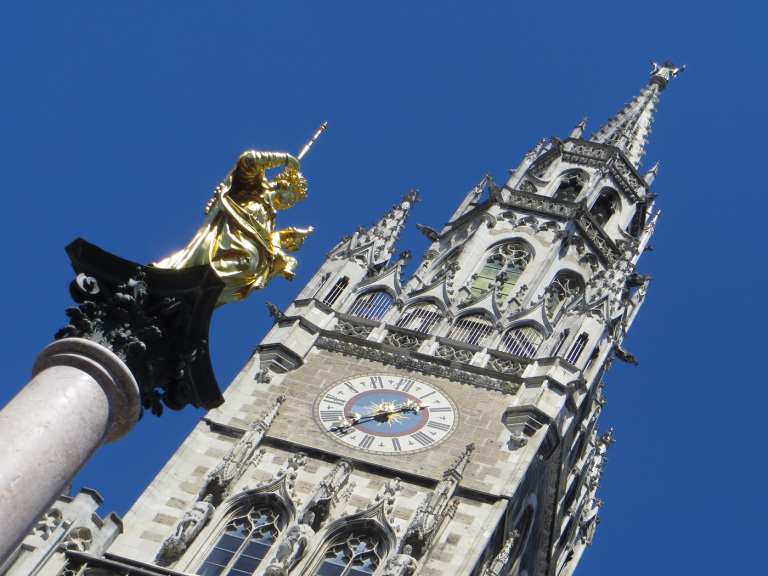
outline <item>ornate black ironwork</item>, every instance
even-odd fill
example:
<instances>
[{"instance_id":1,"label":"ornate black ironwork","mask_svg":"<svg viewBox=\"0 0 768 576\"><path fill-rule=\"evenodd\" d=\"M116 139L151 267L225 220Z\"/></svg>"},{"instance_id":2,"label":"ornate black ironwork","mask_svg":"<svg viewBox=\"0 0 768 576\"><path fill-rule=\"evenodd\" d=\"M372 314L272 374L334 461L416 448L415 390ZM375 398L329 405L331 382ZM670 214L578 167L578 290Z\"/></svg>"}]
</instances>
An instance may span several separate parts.
<instances>
[{"instance_id":1,"label":"ornate black ironwork","mask_svg":"<svg viewBox=\"0 0 768 576\"><path fill-rule=\"evenodd\" d=\"M224 284L212 268L206 265L182 270L164 269L141 265L116 256L78 238L66 248L77 276L69 290L78 306L66 309L71 323L56 334L56 338L77 337L91 340L113 351L131 370L139 386L143 406L159 416L162 412L162 403L174 410L179 410L189 403L199 408L211 409L224 402L212 368L208 348L208 333L211 316Z\"/></svg>"}]
</instances>

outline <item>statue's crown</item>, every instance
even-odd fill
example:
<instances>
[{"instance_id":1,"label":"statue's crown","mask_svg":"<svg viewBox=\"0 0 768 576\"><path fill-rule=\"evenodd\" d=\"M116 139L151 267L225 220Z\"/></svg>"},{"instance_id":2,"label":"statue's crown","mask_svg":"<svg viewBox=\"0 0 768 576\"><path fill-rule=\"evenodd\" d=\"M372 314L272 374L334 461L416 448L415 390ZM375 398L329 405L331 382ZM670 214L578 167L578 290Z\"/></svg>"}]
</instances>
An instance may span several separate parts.
<instances>
[{"instance_id":1,"label":"statue's crown","mask_svg":"<svg viewBox=\"0 0 768 576\"><path fill-rule=\"evenodd\" d=\"M307 181L300 172L292 168L288 168L275 177L273 181L275 183L287 183L297 194L297 201L303 200L307 197L306 193L308 186Z\"/></svg>"}]
</instances>

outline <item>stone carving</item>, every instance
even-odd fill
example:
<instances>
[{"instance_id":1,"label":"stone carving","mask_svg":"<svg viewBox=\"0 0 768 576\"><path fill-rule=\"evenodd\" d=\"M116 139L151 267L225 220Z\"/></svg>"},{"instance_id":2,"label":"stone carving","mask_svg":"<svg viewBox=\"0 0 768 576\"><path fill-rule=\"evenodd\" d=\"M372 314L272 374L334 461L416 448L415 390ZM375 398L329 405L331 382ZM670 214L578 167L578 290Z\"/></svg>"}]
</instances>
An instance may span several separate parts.
<instances>
[{"instance_id":1,"label":"stone carving","mask_svg":"<svg viewBox=\"0 0 768 576\"><path fill-rule=\"evenodd\" d=\"M334 260L345 258L355 260L371 268L385 264L396 251L394 244L399 238L402 230L410 217L410 209L419 201L418 190L412 190L408 194L404 195L400 204L396 205L377 222L373 222L371 228L367 231L361 225L349 240L343 241L327 255L329 259Z\"/></svg>"},{"instance_id":2,"label":"stone carving","mask_svg":"<svg viewBox=\"0 0 768 576\"><path fill-rule=\"evenodd\" d=\"M577 213L577 207L573 203L562 201L552 198L524 192L507 189L509 197L505 205L513 206L528 211L534 211L543 213L550 216L568 219L572 218Z\"/></svg>"},{"instance_id":3,"label":"stone carving","mask_svg":"<svg viewBox=\"0 0 768 576\"><path fill-rule=\"evenodd\" d=\"M492 353L490 359L487 365L487 368L504 374L515 375L520 375L526 367L518 361L506 358L494 356Z\"/></svg>"},{"instance_id":4,"label":"stone carving","mask_svg":"<svg viewBox=\"0 0 768 576\"><path fill-rule=\"evenodd\" d=\"M385 342L391 346L410 350L414 350L420 347L424 339L414 335L392 331L385 337Z\"/></svg>"},{"instance_id":5,"label":"stone carving","mask_svg":"<svg viewBox=\"0 0 768 576\"><path fill-rule=\"evenodd\" d=\"M619 345L615 345L614 348L615 357L621 361L630 364L637 366L639 363L633 355Z\"/></svg>"},{"instance_id":6,"label":"stone carving","mask_svg":"<svg viewBox=\"0 0 768 576\"><path fill-rule=\"evenodd\" d=\"M514 445L519 448L526 446L528 442L527 438L521 429L513 431L510 437L509 441Z\"/></svg>"},{"instance_id":7,"label":"stone carving","mask_svg":"<svg viewBox=\"0 0 768 576\"><path fill-rule=\"evenodd\" d=\"M503 576L506 572L508 562L509 562L512 550L519 536L518 530L512 530L506 540L502 548L495 558L486 562L482 569L481 576Z\"/></svg>"},{"instance_id":8,"label":"stone carving","mask_svg":"<svg viewBox=\"0 0 768 576\"><path fill-rule=\"evenodd\" d=\"M589 213L585 212L578 217L575 221L585 238L595 250L598 256L610 265L616 262L621 256L621 252L593 219Z\"/></svg>"},{"instance_id":9,"label":"stone carving","mask_svg":"<svg viewBox=\"0 0 768 576\"><path fill-rule=\"evenodd\" d=\"M412 253L408 250L404 250L398 257L398 261L396 265L402 271L410 260L412 260Z\"/></svg>"},{"instance_id":10,"label":"stone carving","mask_svg":"<svg viewBox=\"0 0 768 576\"><path fill-rule=\"evenodd\" d=\"M285 396L281 395L276 400L274 405L252 424L243 436L226 454L220 464L209 473L197 500L203 501L210 495L213 506L218 506L229 494L232 487L242 475L256 454L258 446L279 412L279 407L285 400Z\"/></svg>"},{"instance_id":11,"label":"stone carving","mask_svg":"<svg viewBox=\"0 0 768 576\"><path fill-rule=\"evenodd\" d=\"M515 446L519 448L525 446L529 438L543 426L551 423L552 419L545 413L537 407L533 405L523 405L521 406L513 406L506 408L502 416L502 422L511 433L510 442Z\"/></svg>"},{"instance_id":12,"label":"stone carving","mask_svg":"<svg viewBox=\"0 0 768 576\"><path fill-rule=\"evenodd\" d=\"M352 464L349 460L343 459L337 463L333 469L322 479L310 497L303 510L300 522L311 526L314 530L318 530L329 517L333 505L337 503L340 490L346 485L353 468Z\"/></svg>"},{"instance_id":13,"label":"stone carving","mask_svg":"<svg viewBox=\"0 0 768 576\"><path fill-rule=\"evenodd\" d=\"M212 495L207 495L204 500L194 502L188 509L178 524L173 535L163 542L157 559L159 563L168 564L178 560L187 548L188 544L193 541L210 519L214 510Z\"/></svg>"},{"instance_id":14,"label":"stone carving","mask_svg":"<svg viewBox=\"0 0 768 576\"><path fill-rule=\"evenodd\" d=\"M416 224L416 229L420 231L432 242L436 242L439 238L440 235L438 231L426 225Z\"/></svg>"},{"instance_id":15,"label":"stone carving","mask_svg":"<svg viewBox=\"0 0 768 576\"><path fill-rule=\"evenodd\" d=\"M381 504L387 519L390 523L394 522L394 506L397 495L401 488L401 479L396 477L385 483L383 487L379 490L375 496L368 504L365 509L358 510L359 513L365 510L370 510Z\"/></svg>"},{"instance_id":16,"label":"stone carving","mask_svg":"<svg viewBox=\"0 0 768 576\"><path fill-rule=\"evenodd\" d=\"M56 508L51 508L38 522L33 529L33 533L46 541L54 531L62 524L63 518L61 511Z\"/></svg>"},{"instance_id":17,"label":"stone carving","mask_svg":"<svg viewBox=\"0 0 768 576\"><path fill-rule=\"evenodd\" d=\"M92 532L89 528L80 526L72 529L68 534L62 545L66 550L70 550L82 552L87 552L91 547L93 540Z\"/></svg>"},{"instance_id":18,"label":"stone carving","mask_svg":"<svg viewBox=\"0 0 768 576\"><path fill-rule=\"evenodd\" d=\"M353 323L349 321L339 319L338 324L334 327L334 331L341 333L348 336L352 336L364 339L368 337L374 328L367 325Z\"/></svg>"},{"instance_id":19,"label":"stone carving","mask_svg":"<svg viewBox=\"0 0 768 576\"><path fill-rule=\"evenodd\" d=\"M309 544L314 537L315 532L309 525L300 523L294 525L286 531L285 535L278 544L275 556L267 567L264 572L264 576L285 576L291 569L303 556Z\"/></svg>"},{"instance_id":20,"label":"stone carving","mask_svg":"<svg viewBox=\"0 0 768 576\"><path fill-rule=\"evenodd\" d=\"M435 356L439 358L444 358L464 363L469 363L475 354L471 351L444 344L442 344L435 350Z\"/></svg>"},{"instance_id":21,"label":"stone carving","mask_svg":"<svg viewBox=\"0 0 768 576\"><path fill-rule=\"evenodd\" d=\"M474 444L469 444L453 466L444 472L443 479L438 485L420 504L401 542L401 550L404 554L406 546L411 548L410 555L419 560L426 552L431 544L434 537L448 512L450 502L457 487L469 462L471 454L474 449Z\"/></svg>"},{"instance_id":22,"label":"stone carving","mask_svg":"<svg viewBox=\"0 0 768 576\"><path fill-rule=\"evenodd\" d=\"M627 288L631 288L640 287L654 279L652 274L641 275L636 272L631 272L627 277L626 284Z\"/></svg>"},{"instance_id":23,"label":"stone carving","mask_svg":"<svg viewBox=\"0 0 768 576\"><path fill-rule=\"evenodd\" d=\"M304 507L297 523L290 527L277 545L277 551L264 572L265 576L285 576L300 561L316 532L328 518L333 505L339 501L340 490L346 485L353 468L351 462L347 460L341 460L334 467L320 482ZM290 459L286 471L294 466L293 476L295 477L298 465L303 465L305 458L303 454L297 454L294 463Z\"/></svg>"},{"instance_id":24,"label":"stone carving","mask_svg":"<svg viewBox=\"0 0 768 576\"><path fill-rule=\"evenodd\" d=\"M279 323L285 320L287 317L277 306L270 302L265 302L270 314L274 319L274 323Z\"/></svg>"},{"instance_id":25,"label":"stone carving","mask_svg":"<svg viewBox=\"0 0 768 576\"><path fill-rule=\"evenodd\" d=\"M272 377L269 372L269 368L264 368L255 374L254 379L257 383L268 384L272 381Z\"/></svg>"},{"instance_id":26,"label":"stone carving","mask_svg":"<svg viewBox=\"0 0 768 576\"><path fill-rule=\"evenodd\" d=\"M512 380L499 379L462 369L436 363L427 356L419 357L403 355L396 350L382 350L364 341L353 343L334 339L331 332L326 332L316 341L316 346L338 352L351 354L402 367L409 368L423 372L513 394L519 389L520 383ZM510 375L500 373L505 379Z\"/></svg>"},{"instance_id":27,"label":"stone carving","mask_svg":"<svg viewBox=\"0 0 768 576\"><path fill-rule=\"evenodd\" d=\"M388 560L383 569L382 576L412 576L417 568L417 561L408 553L412 550L410 546L405 546L408 550L404 550L402 554L397 554Z\"/></svg>"}]
</instances>

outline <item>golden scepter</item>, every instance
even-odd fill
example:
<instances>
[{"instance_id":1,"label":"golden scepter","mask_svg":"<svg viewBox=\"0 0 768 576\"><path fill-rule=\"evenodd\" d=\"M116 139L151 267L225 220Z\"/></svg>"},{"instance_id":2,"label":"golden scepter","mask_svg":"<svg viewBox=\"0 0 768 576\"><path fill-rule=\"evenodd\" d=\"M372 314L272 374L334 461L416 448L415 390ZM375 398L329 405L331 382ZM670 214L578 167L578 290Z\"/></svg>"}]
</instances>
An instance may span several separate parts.
<instances>
[{"instance_id":1,"label":"golden scepter","mask_svg":"<svg viewBox=\"0 0 768 576\"><path fill-rule=\"evenodd\" d=\"M300 161L306 154L309 150L312 145L316 140L322 132L324 132L327 128L327 122L324 122L319 129L308 143L304 147L298 155L296 159Z\"/></svg>"}]
</instances>

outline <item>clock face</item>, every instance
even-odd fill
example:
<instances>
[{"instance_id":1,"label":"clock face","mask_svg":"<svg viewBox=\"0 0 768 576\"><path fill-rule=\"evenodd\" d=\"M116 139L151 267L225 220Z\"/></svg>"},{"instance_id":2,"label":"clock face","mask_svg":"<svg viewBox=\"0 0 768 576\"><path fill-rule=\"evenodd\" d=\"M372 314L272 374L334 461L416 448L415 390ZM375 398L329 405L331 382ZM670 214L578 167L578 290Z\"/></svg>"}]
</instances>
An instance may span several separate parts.
<instances>
[{"instance_id":1,"label":"clock face","mask_svg":"<svg viewBox=\"0 0 768 576\"><path fill-rule=\"evenodd\" d=\"M458 427L459 415L455 403L448 395L437 387L416 379L392 374L377 373L353 376L336 381L321 392L314 402L314 417L319 426L337 441L355 449L378 454L398 454L418 452L432 448L446 440Z\"/></svg>"}]
</instances>

